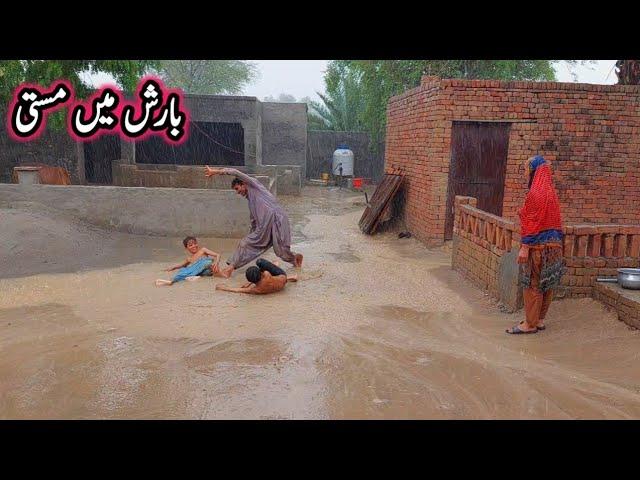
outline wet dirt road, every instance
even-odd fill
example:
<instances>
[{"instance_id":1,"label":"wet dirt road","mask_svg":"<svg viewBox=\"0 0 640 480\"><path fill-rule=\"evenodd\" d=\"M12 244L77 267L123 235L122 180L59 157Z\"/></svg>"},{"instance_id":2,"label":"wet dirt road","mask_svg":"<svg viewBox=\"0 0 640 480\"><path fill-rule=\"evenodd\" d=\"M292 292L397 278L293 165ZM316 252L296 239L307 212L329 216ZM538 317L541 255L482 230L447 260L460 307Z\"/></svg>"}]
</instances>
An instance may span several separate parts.
<instances>
[{"instance_id":1,"label":"wet dirt road","mask_svg":"<svg viewBox=\"0 0 640 480\"><path fill-rule=\"evenodd\" d=\"M294 227L294 249L306 255L300 281L273 295L258 297L213 291L216 278L162 288L152 285L164 268L183 259L181 240L102 233L59 218L54 222L27 210L1 210L5 240L28 259L21 263L12 255L11 267L0 268L0 418L118 418L257 419L558 418L640 418L640 332L630 330L594 300L561 300L552 305L545 333L514 337L503 332L521 316L501 313L494 303L451 270L448 249L428 249L413 239L399 239L392 233L366 237L356 227L363 207L360 195L308 186L303 197L282 198ZM230 256L235 241L202 238L201 244ZM62 227L74 248L56 243ZM50 250L37 256L29 244L50 245ZM238 274L230 282L240 284L244 275ZM14 232L5 221L11 215Z\"/></svg>"}]
</instances>

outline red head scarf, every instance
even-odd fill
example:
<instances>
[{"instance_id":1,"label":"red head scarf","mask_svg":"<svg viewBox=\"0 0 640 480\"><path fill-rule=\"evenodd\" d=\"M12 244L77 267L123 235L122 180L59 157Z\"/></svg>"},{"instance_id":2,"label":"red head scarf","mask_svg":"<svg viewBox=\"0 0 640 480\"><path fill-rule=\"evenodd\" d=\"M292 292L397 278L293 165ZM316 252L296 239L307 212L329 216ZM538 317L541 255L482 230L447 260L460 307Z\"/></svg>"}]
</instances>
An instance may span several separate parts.
<instances>
[{"instance_id":1,"label":"red head scarf","mask_svg":"<svg viewBox=\"0 0 640 480\"><path fill-rule=\"evenodd\" d=\"M531 187L525 199L524 207L520 210L519 214L521 221L521 237L536 235L543 231L552 229L561 230L562 224L559 201L553 184L550 165L546 162L536 169Z\"/></svg>"}]
</instances>

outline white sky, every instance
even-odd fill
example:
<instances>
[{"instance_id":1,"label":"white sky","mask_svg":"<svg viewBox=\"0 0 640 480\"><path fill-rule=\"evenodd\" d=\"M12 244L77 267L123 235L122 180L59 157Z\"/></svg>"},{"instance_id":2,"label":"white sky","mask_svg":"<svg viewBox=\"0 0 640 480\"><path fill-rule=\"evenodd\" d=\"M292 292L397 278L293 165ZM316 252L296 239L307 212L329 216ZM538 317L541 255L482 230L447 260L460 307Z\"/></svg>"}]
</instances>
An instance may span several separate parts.
<instances>
[{"instance_id":1,"label":"white sky","mask_svg":"<svg viewBox=\"0 0 640 480\"><path fill-rule=\"evenodd\" d=\"M252 61L257 64L260 76L253 84L246 87L243 94L257 97L261 99L267 96L272 96L276 98L282 93L286 93L292 95L297 99L307 96L315 100L319 100L316 94L317 91L324 93L324 83L323 79L328 60L261 60L263 61Z\"/></svg>"},{"instance_id":2,"label":"white sky","mask_svg":"<svg viewBox=\"0 0 640 480\"><path fill-rule=\"evenodd\" d=\"M323 74L327 66L328 60L270 60L266 61L255 61L258 65L261 75L259 79L245 88L244 94L262 99L266 96L277 97L281 93L287 93L297 98L308 96L316 100L315 91L324 92ZM616 60L598 60L593 64L574 67L578 82L585 83L612 84L617 81L616 73L611 70ZM566 64L563 62L556 65L557 81L568 82L574 81Z\"/></svg>"},{"instance_id":3,"label":"white sky","mask_svg":"<svg viewBox=\"0 0 640 480\"><path fill-rule=\"evenodd\" d=\"M278 97L282 92L292 95L297 99L307 96L317 100L316 91L324 92L323 76L328 62L327 60L261 60L256 62L260 74L259 78L245 88L242 95L255 96L262 100L267 96ZM585 66L578 66L574 69L577 76L577 81L583 83L612 84L617 81L616 73L612 70L615 60L597 60L594 64ZM557 80L570 83L574 81L566 64L560 62L556 66ZM111 79L107 75L93 76L94 85Z\"/></svg>"},{"instance_id":4,"label":"white sky","mask_svg":"<svg viewBox=\"0 0 640 480\"><path fill-rule=\"evenodd\" d=\"M575 72L578 76L578 82L583 83L606 84L614 84L618 81L615 71L613 70L616 60L596 60L594 64L589 64L585 66L578 66L574 68ZM565 62L555 65L557 81L568 82L574 82L570 74Z\"/></svg>"}]
</instances>

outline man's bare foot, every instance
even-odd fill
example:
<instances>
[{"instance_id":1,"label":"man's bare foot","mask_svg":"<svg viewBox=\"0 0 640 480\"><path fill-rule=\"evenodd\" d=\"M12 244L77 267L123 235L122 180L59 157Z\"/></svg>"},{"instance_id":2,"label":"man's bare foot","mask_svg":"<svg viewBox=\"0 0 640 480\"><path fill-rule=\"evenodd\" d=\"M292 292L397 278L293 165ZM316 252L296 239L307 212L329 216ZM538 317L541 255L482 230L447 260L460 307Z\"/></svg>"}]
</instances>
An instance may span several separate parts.
<instances>
[{"instance_id":1,"label":"man's bare foot","mask_svg":"<svg viewBox=\"0 0 640 480\"><path fill-rule=\"evenodd\" d=\"M172 281L168 280L160 279L158 279L155 281L155 285L158 286L167 286L172 285Z\"/></svg>"},{"instance_id":2,"label":"man's bare foot","mask_svg":"<svg viewBox=\"0 0 640 480\"><path fill-rule=\"evenodd\" d=\"M294 266L296 268L301 268L303 260L303 255L301 254L297 254L295 255Z\"/></svg>"},{"instance_id":3,"label":"man's bare foot","mask_svg":"<svg viewBox=\"0 0 640 480\"><path fill-rule=\"evenodd\" d=\"M288 276L287 277L287 281L290 282L297 282L298 280L297 275L290 275Z\"/></svg>"},{"instance_id":4,"label":"man's bare foot","mask_svg":"<svg viewBox=\"0 0 640 480\"><path fill-rule=\"evenodd\" d=\"M201 279L203 277L197 276L188 276L190 277L186 277L185 280L193 282L193 281L197 281Z\"/></svg>"},{"instance_id":5,"label":"man's bare foot","mask_svg":"<svg viewBox=\"0 0 640 480\"><path fill-rule=\"evenodd\" d=\"M220 274L222 277L223 278L230 278L233 271L234 271L234 267L230 265L226 268L222 270L220 270Z\"/></svg>"}]
</instances>

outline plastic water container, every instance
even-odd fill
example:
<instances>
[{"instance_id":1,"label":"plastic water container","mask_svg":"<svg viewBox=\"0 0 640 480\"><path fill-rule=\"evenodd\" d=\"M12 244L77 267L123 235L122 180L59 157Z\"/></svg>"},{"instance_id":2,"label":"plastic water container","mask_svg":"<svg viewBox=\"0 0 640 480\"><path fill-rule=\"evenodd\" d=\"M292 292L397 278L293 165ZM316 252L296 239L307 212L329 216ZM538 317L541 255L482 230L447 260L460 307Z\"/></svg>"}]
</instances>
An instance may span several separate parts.
<instances>
[{"instance_id":1,"label":"plastic water container","mask_svg":"<svg viewBox=\"0 0 640 480\"><path fill-rule=\"evenodd\" d=\"M333 154L332 167L332 172L335 177L340 175L349 177L353 176L354 168L354 155L347 145L339 145Z\"/></svg>"}]
</instances>

